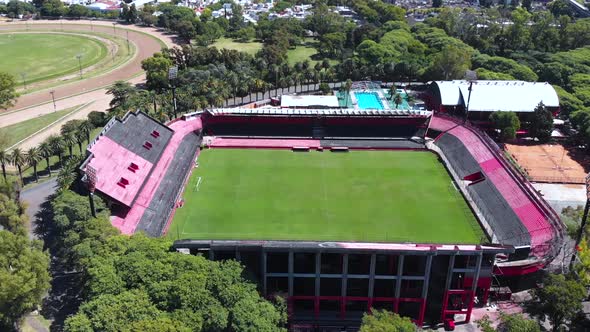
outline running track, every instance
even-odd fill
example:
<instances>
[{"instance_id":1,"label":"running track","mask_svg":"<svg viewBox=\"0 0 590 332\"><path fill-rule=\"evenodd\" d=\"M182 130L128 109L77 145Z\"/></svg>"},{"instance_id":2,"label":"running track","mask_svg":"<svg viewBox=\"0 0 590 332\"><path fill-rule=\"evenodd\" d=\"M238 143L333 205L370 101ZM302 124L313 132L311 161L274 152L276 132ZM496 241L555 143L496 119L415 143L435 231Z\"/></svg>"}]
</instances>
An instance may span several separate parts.
<instances>
[{"instance_id":1,"label":"running track","mask_svg":"<svg viewBox=\"0 0 590 332\"><path fill-rule=\"evenodd\" d=\"M136 45L136 54L133 59L122 66L108 73L82 81L32 93L20 97L15 106L7 111L12 111L50 102L52 96L47 92L54 89L56 99L63 99L75 95L83 94L95 89L107 86L118 80L128 80L142 73L141 61L160 51L162 46L157 39L161 40L169 47L176 45L171 37L164 34L153 28L144 28L131 25L117 25L114 32L112 22L92 21L71 21L63 20L63 26L61 20L55 21L29 21L28 25L30 30L61 30L62 25L64 31L94 31L126 38L126 31L121 28L129 29L129 40ZM22 21L16 22L0 22L0 32L12 30L26 30L26 24ZM140 31L156 37L155 38L138 32Z\"/></svg>"}]
</instances>

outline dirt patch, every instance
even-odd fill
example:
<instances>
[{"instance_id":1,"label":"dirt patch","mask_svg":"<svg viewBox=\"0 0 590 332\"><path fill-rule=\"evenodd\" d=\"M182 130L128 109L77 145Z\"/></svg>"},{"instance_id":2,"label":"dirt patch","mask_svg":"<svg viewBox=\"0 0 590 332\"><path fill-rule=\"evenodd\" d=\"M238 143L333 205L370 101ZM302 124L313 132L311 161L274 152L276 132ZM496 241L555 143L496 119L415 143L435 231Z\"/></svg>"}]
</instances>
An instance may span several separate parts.
<instances>
[{"instance_id":1,"label":"dirt patch","mask_svg":"<svg viewBox=\"0 0 590 332\"><path fill-rule=\"evenodd\" d=\"M506 151L511 154L514 159L526 172L532 181L540 182L563 183L584 183L586 173L583 166L581 165L570 156L570 152L561 145L556 144L532 145L518 145L506 144Z\"/></svg>"}]
</instances>

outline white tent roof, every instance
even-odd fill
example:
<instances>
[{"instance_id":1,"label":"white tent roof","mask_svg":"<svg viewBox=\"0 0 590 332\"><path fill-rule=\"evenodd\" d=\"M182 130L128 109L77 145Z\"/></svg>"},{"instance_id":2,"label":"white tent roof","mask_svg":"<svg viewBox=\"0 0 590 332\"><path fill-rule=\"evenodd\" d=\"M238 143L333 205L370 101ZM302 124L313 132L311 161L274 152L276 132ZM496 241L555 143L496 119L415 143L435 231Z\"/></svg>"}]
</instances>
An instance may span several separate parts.
<instances>
[{"instance_id":1,"label":"white tent roof","mask_svg":"<svg viewBox=\"0 0 590 332\"><path fill-rule=\"evenodd\" d=\"M559 107L559 100L557 94L553 88L549 83L543 82L505 81L474 81L469 102L469 111L484 112L504 111L521 112L533 112L535 107L541 102L550 107ZM441 96L441 101L442 105L451 106L466 104L469 96L469 87L470 83L467 81L438 81L434 83L438 85Z\"/></svg>"},{"instance_id":2,"label":"white tent roof","mask_svg":"<svg viewBox=\"0 0 590 332\"><path fill-rule=\"evenodd\" d=\"M283 95L281 98L281 107L286 108L302 107L303 108L338 108L339 104L337 96L333 95L326 96L322 95Z\"/></svg>"}]
</instances>

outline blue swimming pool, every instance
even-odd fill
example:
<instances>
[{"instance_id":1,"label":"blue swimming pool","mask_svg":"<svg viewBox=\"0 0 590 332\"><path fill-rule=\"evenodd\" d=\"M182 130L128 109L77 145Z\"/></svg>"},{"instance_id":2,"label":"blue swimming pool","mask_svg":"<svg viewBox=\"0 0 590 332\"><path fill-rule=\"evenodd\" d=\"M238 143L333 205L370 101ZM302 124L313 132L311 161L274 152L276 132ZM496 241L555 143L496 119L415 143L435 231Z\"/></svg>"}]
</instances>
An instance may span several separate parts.
<instances>
[{"instance_id":1,"label":"blue swimming pool","mask_svg":"<svg viewBox=\"0 0 590 332\"><path fill-rule=\"evenodd\" d=\"M380 99L378 94L375 92L354 92L355 96L357 100L357 104L360 109L375 109L380 110L384 109L383 105Z\"/></svg>"}]
</instances>

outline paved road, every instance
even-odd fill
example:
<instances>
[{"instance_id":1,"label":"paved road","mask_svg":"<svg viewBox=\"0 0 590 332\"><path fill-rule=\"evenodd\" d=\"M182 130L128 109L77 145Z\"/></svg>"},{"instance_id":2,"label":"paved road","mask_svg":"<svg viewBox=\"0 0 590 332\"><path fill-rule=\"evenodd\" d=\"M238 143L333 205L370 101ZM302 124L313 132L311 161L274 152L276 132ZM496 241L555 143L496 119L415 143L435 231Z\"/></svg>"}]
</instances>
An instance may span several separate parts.
<instances>
[{"instance_id":1,"label":"paved road","mask_svg":"<svg viewBox=\"0 0 590 332\"><path fill-rule=\"evenodd\" d=\"M128 80L142 72L141 67L141 61L151 56L156 52L160 51L162 46L157 40L143 33L157 37L170 47L175 45L172 38L153 28L144 28L131 25L119 26L113 30L113 22L89 21L31 21L27 23L21 21L0 23L0 32L14 30L27 30L27 24L30 30L52 30L98 32L127 38L137 46L137 54L132 60L115 70L100 76L50 89L55 91L55 97L59 99L86 92L112 83L118 80ZM9 110L16 110L51 101L51 96L47 90L43 90L20 97L15 106Z\"/></svg>"},{"instance_id":2,"label":"paved road","mask_svg":"<svg viewBox=\"0 0 590 332\"><path fill-rule=\"evenodd\" d=\"M34 232L36 215L40 210L42 205L47 199L51 195L56 192L57 186L56 178L54 175L53 179L47 181L37 185L35 185L22 191L21 194L21 200L27 203L27 208L26 213L29 218L31 227L29 234L31 238L36 238Z\"/></svg>"}]
</instances>

